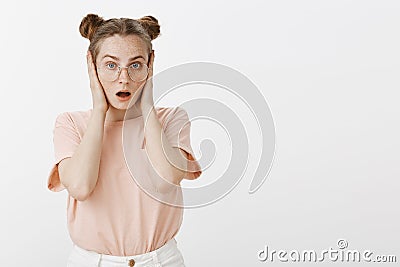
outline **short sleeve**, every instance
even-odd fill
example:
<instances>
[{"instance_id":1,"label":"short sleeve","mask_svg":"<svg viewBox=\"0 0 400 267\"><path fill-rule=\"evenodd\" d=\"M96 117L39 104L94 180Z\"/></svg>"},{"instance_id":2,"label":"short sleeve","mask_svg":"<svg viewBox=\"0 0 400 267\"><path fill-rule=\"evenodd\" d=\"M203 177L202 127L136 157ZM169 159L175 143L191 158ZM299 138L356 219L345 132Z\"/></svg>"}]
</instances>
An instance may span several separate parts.
<instances>
[{"instance_id":1,"label":"short sleeve","mask_svg":"<svg viewBox=\"0 0 400 267\"><path fill-rule=\"evenodd\" d=\"M55 159L48 177L47 184L48 189L54 192L58 192L65 189L64 185L61 183L58 170L58 164L61 160L72 156L80 142L80 137L78 132L70 115L67 111L58 115L56 119L53 131L53 137L54 153Z\"/></svg>"},{"instance_id":2,"label":"short sleeve","mask_svg":"<svg viewBox=\"0 0 400 267\"><path fill-rule=\"evenodd\" d=\"M200 164L194 156L191 145L190 140L190 129L191 123L188 116L187 112L183 108L179 107L175 107L168 116L164 132L168 140L173 147L177 147L182 149L186 152L187 164L187 170L185 178L190 180L198 178L202 172Z\"/></svg>"}]
</instances>

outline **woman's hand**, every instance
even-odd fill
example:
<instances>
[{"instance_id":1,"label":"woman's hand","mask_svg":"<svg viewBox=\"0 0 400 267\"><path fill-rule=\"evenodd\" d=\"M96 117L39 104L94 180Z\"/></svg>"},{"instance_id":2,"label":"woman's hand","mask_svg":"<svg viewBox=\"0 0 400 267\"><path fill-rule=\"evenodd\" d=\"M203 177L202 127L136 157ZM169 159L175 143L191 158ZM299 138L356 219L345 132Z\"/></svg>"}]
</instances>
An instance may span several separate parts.
<instances>
[{"instance_id":1,"label":"woman's hand","mask_svg":"<svg viewBox=\"0 0 400 267\"><path fill-rule=\"evenodd\" d=\"M153 108L154 104L153 95L153 78L152 80L153 74L153 69L154 55L154 51L153 49L150 55L149 66L148 65L149 70L146 82L142 90L140 98L140 104L142 111L142 113L145 113L149 111L149 109Z\"/></svg>"},{"instance_id":2,"label":"woman's hand","mask_svg":"<svg viewBox=\"0 0 400 267\"><path fill-rule=\"evenodd\" d=\"M92 94L93 108L94 111L97 110L104 113L105 114L109 108L110 105L107 99L103 88L98 78L96 69L90 51L88 50L87 54L87 58L88 72L90 80L90 86Z\"/></svg>"}]
</instances>

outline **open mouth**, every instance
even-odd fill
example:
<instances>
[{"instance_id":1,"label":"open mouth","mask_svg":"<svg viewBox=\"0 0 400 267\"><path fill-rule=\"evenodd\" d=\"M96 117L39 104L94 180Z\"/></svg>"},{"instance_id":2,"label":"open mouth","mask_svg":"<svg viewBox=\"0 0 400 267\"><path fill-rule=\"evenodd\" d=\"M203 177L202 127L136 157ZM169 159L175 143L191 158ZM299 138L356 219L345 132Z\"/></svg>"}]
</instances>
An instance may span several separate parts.
<instances>
[{"instance_id":1,"label":"open mouth","mask_svg":"<svg viewBox=\"0 0 400 267\"><path fill-rule=\"evenodd\" d=\"M131 93L129 92L121 92L121 91L115 94L118 96L122 97L126 96L124 97L130 96Z\"/></svg>"},{"instance_id":2,"label":"open mouth","mask_svg":"<svg viewBox=\"0 0 400 267\"><path fill-rule=\"evenodd\" d=\"M119 100L126 100L130 98L131 94L130 92L125 92L119 91L121 92L117 92L116 94Z\"/></svg>"}]
</instances>

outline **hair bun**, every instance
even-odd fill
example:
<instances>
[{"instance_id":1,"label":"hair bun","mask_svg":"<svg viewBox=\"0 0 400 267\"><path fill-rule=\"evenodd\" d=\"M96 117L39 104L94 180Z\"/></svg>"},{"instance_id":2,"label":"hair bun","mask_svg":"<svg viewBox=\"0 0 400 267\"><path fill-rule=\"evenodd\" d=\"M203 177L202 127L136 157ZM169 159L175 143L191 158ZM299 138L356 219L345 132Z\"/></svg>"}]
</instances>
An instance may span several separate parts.
<instances>
[{"instance_id":1,"label":"hair bun","mask_svg":"<svg viewBox=\"0 0 400 267\"><path fill-rule=\"evenodd\" d=\"M82 20L79 27L80 34L85 38L91 40L98 27L104 22L104 19L95 14L87 14Z\"/></svg>"},{"instance_id":2,"label":"hair bun","mask_svg":"<svg viewBox=\"0 0 400 267\"><path fill-rule=\"evenodd\" d=\"M154 17L150 15L146 15L148 16L145 16L139 19L139 20L146 21L144 20L150 21L154 21L152 22L158 23L158 20Z\"/></svg>"},{"instance_id":3,"label":"hair bun","mask_svg":"<svg viewBox=\"0 0 400 267\"><path fill-rule=\"evenodd\" d=\"M151 39L152 40L156 38L160 35L160 25L158 24L158 20L154 17L150 15L147 15L137 20L146 30L148 33Z\"/></svg>"}]
</instances>

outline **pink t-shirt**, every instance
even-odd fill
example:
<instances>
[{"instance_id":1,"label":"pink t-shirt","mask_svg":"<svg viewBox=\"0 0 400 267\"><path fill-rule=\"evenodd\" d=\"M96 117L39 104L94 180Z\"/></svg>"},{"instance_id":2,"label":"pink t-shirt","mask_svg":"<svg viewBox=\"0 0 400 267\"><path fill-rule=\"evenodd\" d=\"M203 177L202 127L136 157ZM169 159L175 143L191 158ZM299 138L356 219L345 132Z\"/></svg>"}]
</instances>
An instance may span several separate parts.
<instances>
[{"instance_id":1,"label":"pink t-shirt","mask_svg":"<svg viewBox=\"0 0 400 267\"><path fill-rule=\"evenodd\" d=\"M135 183L124 159L122 140L122 126L129 127L129 133L133 135L129 147L132 147L131 155L136 156L139 173L145 177L150 173L151 164L143 158L143 153L145 144L143 115L136 118L123 121L111 122L105 122L98 181L90 196L84 201L79 201L68 195L67 204L67 220L68 230L72 241L82 248L104 254L119 256L129 256L146 253L162 246L176 235L181 225L183 216L183 209L175 206L165 204L149 196ZM48 189L54 192L58 192L65 189L59 178L58 164L62 159L71 157L82 139L91 115L92 109L84 111L63 112L57 116L53 132L55 160L47 180ZM172 146L181 148L187 152L189 170L186 174L185 179L196 179L202 174L201 168L193 153L190 142L190 122L186 111L180 107L156 107L157 114L165 134ZM182 197L181 187L172 192L177 199Z\"/></svg>"}]
</instances>

